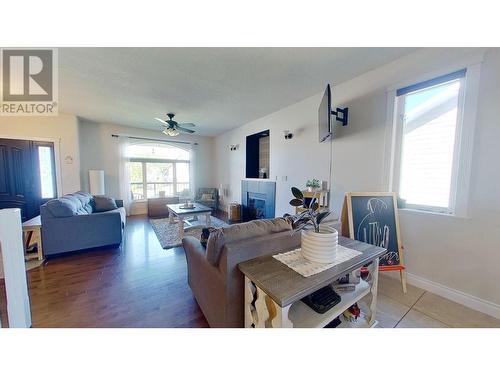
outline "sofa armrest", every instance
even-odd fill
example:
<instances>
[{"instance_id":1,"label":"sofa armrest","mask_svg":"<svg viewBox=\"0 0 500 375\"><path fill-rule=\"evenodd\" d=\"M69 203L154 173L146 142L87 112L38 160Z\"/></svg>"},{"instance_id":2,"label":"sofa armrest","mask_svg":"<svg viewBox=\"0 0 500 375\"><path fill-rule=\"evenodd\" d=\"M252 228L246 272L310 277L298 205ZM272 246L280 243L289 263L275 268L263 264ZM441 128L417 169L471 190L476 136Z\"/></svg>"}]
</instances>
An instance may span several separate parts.
<instances>
[{"instance_id":1,"label":"sofa armrest","mask_svg":"<svg viewBox=\"0 0 500 375\"><path fill-rule=\"evenodd\" d=\"M182 239L182 243L185 250L188 266L188 276L191 281L194 278L203 279L211 285L215 282L224 282L225 278L218 267L214 267L207 261L205 249L197 238L190 236L186 236Z\"/></svg>"},{"instance_id":2,"label":"sofa armrest","mask_svg":"<svg viewBox=\"0 0 500 375\"><path fill-rule=\"evenodd\" d=\"M219 268L213 266L208 263L205 250L198 239L190 236L185 236L182 241L186 254L188 269L188 282L195 297L208 322L211 327L221 327L225 326L227 301L225 276L220 272Z\"/></svg>"},{"instance_id":3,"label":"sofa armrest","mask_svg":"<svg viewBox=\"0 0 500 375\"><path fill-rule=\"evenodd\" d=\"M186 236L182 239L182 243L186 253L187 254L189 253L192 257L196 257L199 260L206 258L206 252L204 248L199 240L192 236Z\"/></svg>"}]
</instances>

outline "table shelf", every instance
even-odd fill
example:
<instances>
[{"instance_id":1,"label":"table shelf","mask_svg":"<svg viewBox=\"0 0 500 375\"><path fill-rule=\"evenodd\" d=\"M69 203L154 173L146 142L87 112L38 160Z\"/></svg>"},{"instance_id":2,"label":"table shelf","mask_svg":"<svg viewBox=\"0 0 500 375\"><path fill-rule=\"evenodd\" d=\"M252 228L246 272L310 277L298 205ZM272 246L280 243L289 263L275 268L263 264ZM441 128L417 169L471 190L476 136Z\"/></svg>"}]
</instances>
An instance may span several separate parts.
<instances>
[{"instance_id":1,"label":"table shelf","mask_svg":"<svg viewBox=\"0 0 500 375\"><path fill-rule=\"evenodd\" d=\"M342 292L337 293L341 296L341 302L333 307L324 314L320 314L316 312L300 300L293 303L288 312L288 318L292 323L294 328L322 328L339 316L352 305L361 299L370 292L370 285L362 279L354 291ZM358 326L358 325L362 326L361 319L358 319L359 322L343 322L342 325L347 326L351 325ZM366 321L366 327L368 327L368 323Z\"/></svg>"},{"instance_id":2,"label":"table shelf","mask_svg":"<svg viewBox=\"0 0 500 375\"><path fill-rule=\"evenodd\" d=\"M346 320L342 318L341 319L342 322L335 328L373 328L377 326L378 325L378 321L374 321L370 324L366 318L367 317L359 317L356 321L352 322Z\"/></svg>"}]
</instances>

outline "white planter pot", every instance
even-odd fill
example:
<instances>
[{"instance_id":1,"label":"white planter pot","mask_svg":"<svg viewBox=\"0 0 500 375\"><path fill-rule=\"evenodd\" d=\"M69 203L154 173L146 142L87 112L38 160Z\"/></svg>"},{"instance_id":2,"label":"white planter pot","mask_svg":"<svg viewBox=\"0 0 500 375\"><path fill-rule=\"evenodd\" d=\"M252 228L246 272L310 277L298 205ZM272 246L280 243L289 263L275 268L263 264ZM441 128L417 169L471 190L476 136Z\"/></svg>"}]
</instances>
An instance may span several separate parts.
<instances>
[{"instance_id":1,"label":"white planter pot","mask_svg":"<svg viewBox=\"0 0 500 375\"><path fill-rule=\"evenodd\" d=\"M338 239L338 232L333 228L326 226L320 226L320 233L317 233L312 230L302 230L301 235L301 251L303 256L310 261L321 263L331 263L335 260L335 256L337 251Z\"/></svg>"}]
</instances>

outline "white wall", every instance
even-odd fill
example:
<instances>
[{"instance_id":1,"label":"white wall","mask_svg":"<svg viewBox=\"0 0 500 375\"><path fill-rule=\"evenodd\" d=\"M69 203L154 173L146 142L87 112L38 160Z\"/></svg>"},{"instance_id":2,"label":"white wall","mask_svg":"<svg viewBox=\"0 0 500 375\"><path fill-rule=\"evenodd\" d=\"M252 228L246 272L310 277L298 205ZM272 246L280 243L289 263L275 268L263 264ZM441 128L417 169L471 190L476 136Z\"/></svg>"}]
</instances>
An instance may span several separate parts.
<instances>
[{"instance_id":1,"label":"white wall","mask_svg":"<svg viewBox=\"0 0 500 375\"><path fill-rule=\"evenodd\" d=\"M216 183L229 185L229 197L223 198L223 205L233 201L241 202L241 181L245 175L246 136L265 130L270 129L270 157L269 178L277 183L276 206L276 215L281 215L289 210L290 186L303 186L306 179L316 177L322 180L328 179L328 168L324 167L328 164L330 145L317 143L317 131L311 130L310 125L314 122L317 115L310 109L319 101L319 97L314 97L236 129L215 138L214 146L216 171ZM285 140L283 134L284 129L292 131L295 136L290 140ZM230 151L230 144L239 144L239 149L235 151ZM314 144L314 149L305 146ZM283 181L284 177L288 181Z\"/></svg>"},{"instance_id":2,"label":"white wall","mask_svg":"<svg viewBox=\"0 0 500 375\"><path fill-rule=\"evenodd\" d=\"M158 131L154 131L111 124L102 124L80 119L79 134L81 154L81 174L82 190L89 191L88 176L89 169L102 169L105 173L105 179L106 195L116 197L120 197L119 178L119 155L118 138L112 137L111 134L125 135L149 138L160 139L162 135ZM209 137L178 135L175 140L182 141L197 142L196 150L195 175L194 188L199 187L214 187L212 159L213 139ZM134 204L131 208L131 214L146 214L146 203Z\"/></svg>"},{"instance_id":3,"label":"white wall","mask_svg":"<svg viewBox=\"0 0 500 375\"><path fill-rule=\"evenodd\" d=\"M402 211L401 216L402 234L408 272L435 283L484 300L493 305L500 305L500 273L497 269L500 262L500 238L499 223L500 199L498 193L500 185L500 169L495 164L500 158L500 128L497 123L500 116L500 53L498 49L489 49L485 56L481 78L471 186L469 197L470 210L468 219L440 215ZM330 144L333 148L333 190L331 205L336 215L340 214L344 193L348 191L370 191L385 190L388 185L387 161L389 157L390 145L387 140L387 89L395 85L405 85L457 70L474 61L485 50L473 49L423 49L334 87L333 92L334 106L349 106L350 119L348 128L339 128L338 137ZM270 178L277 181L276 215L292 211L288 205L291 186L303 186L308 178L328 179L330 143L318 144L317 111L321 93L305 100L219 136L215 140L216 183L229 185L230 195L225 201L240 201L241 180L244 176L245 164L245 136L270 128L271 139ZM286 128L294 133L293 140L285 141L282 132ZM229 144L240 144L239 151L229 151ZM288 176L288 181L283 181L283 176Z\"/></svg>"},{"instance_id":4,"label":"white wall","mask_svg":"<svg viewBox=\"0 0 500 375\"><path fill-rule=\"evenodd\" d=\"M80 157L78 135L78 122L75 115L60 114L59 116L51 117L0 117L0 138L8 138L38 140L49 140L55 143L56 151L60 151L56 161L58 172L58 194L61 195L74 192L80 190ZM68 155L73 161L69 162Z\"/></svg>"}]
</instances>

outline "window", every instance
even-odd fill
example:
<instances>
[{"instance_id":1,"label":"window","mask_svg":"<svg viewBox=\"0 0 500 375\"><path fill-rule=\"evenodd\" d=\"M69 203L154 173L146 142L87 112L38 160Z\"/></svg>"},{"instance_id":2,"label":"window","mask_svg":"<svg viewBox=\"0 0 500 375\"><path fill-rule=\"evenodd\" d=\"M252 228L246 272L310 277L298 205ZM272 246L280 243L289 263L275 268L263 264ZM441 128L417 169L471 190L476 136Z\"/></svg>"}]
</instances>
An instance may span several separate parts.
<instances>
[{"instance_id":1,"label":"window","mask_svg":"<svg viewBox=\"0 0 500 375\"><path fill-rule=\"evenodd\" d=\"M190 196L190 158L189 151L173 146L162 144L139 144L129 146L127 151L129 158L129 175L133 200L140 200L148 198L155 198L163 196L182 196L186 197Z\"/></svg>"},{"instance_id":2,"label":"window","mask_svg":"<svg viewBox=\"0 0 500 375\"><path fill-rule=\"evenodd\" d=\"M38 155L38 161L40 184L40 193L42 199L51 199L57 197L56 188L56 184L55 167L54 158L53 145L40 145L38 141L38 145L36 142L35 144L37 148Z\"/></svg>"},{"instance_id":3,"label":"window","mask_svg":"<svg viewBox=\"0 0 500 375\"><path fill-rule=\"evenodd\" d=\"M399 157L399 173L396 184L400 197L405 200L407 208L412 208L445 213L454 213L457 187L459 159L459 151L464 98L466 69L438 78L397 90L397 131L400 136Z\"/></svg>"}]
</instances>

